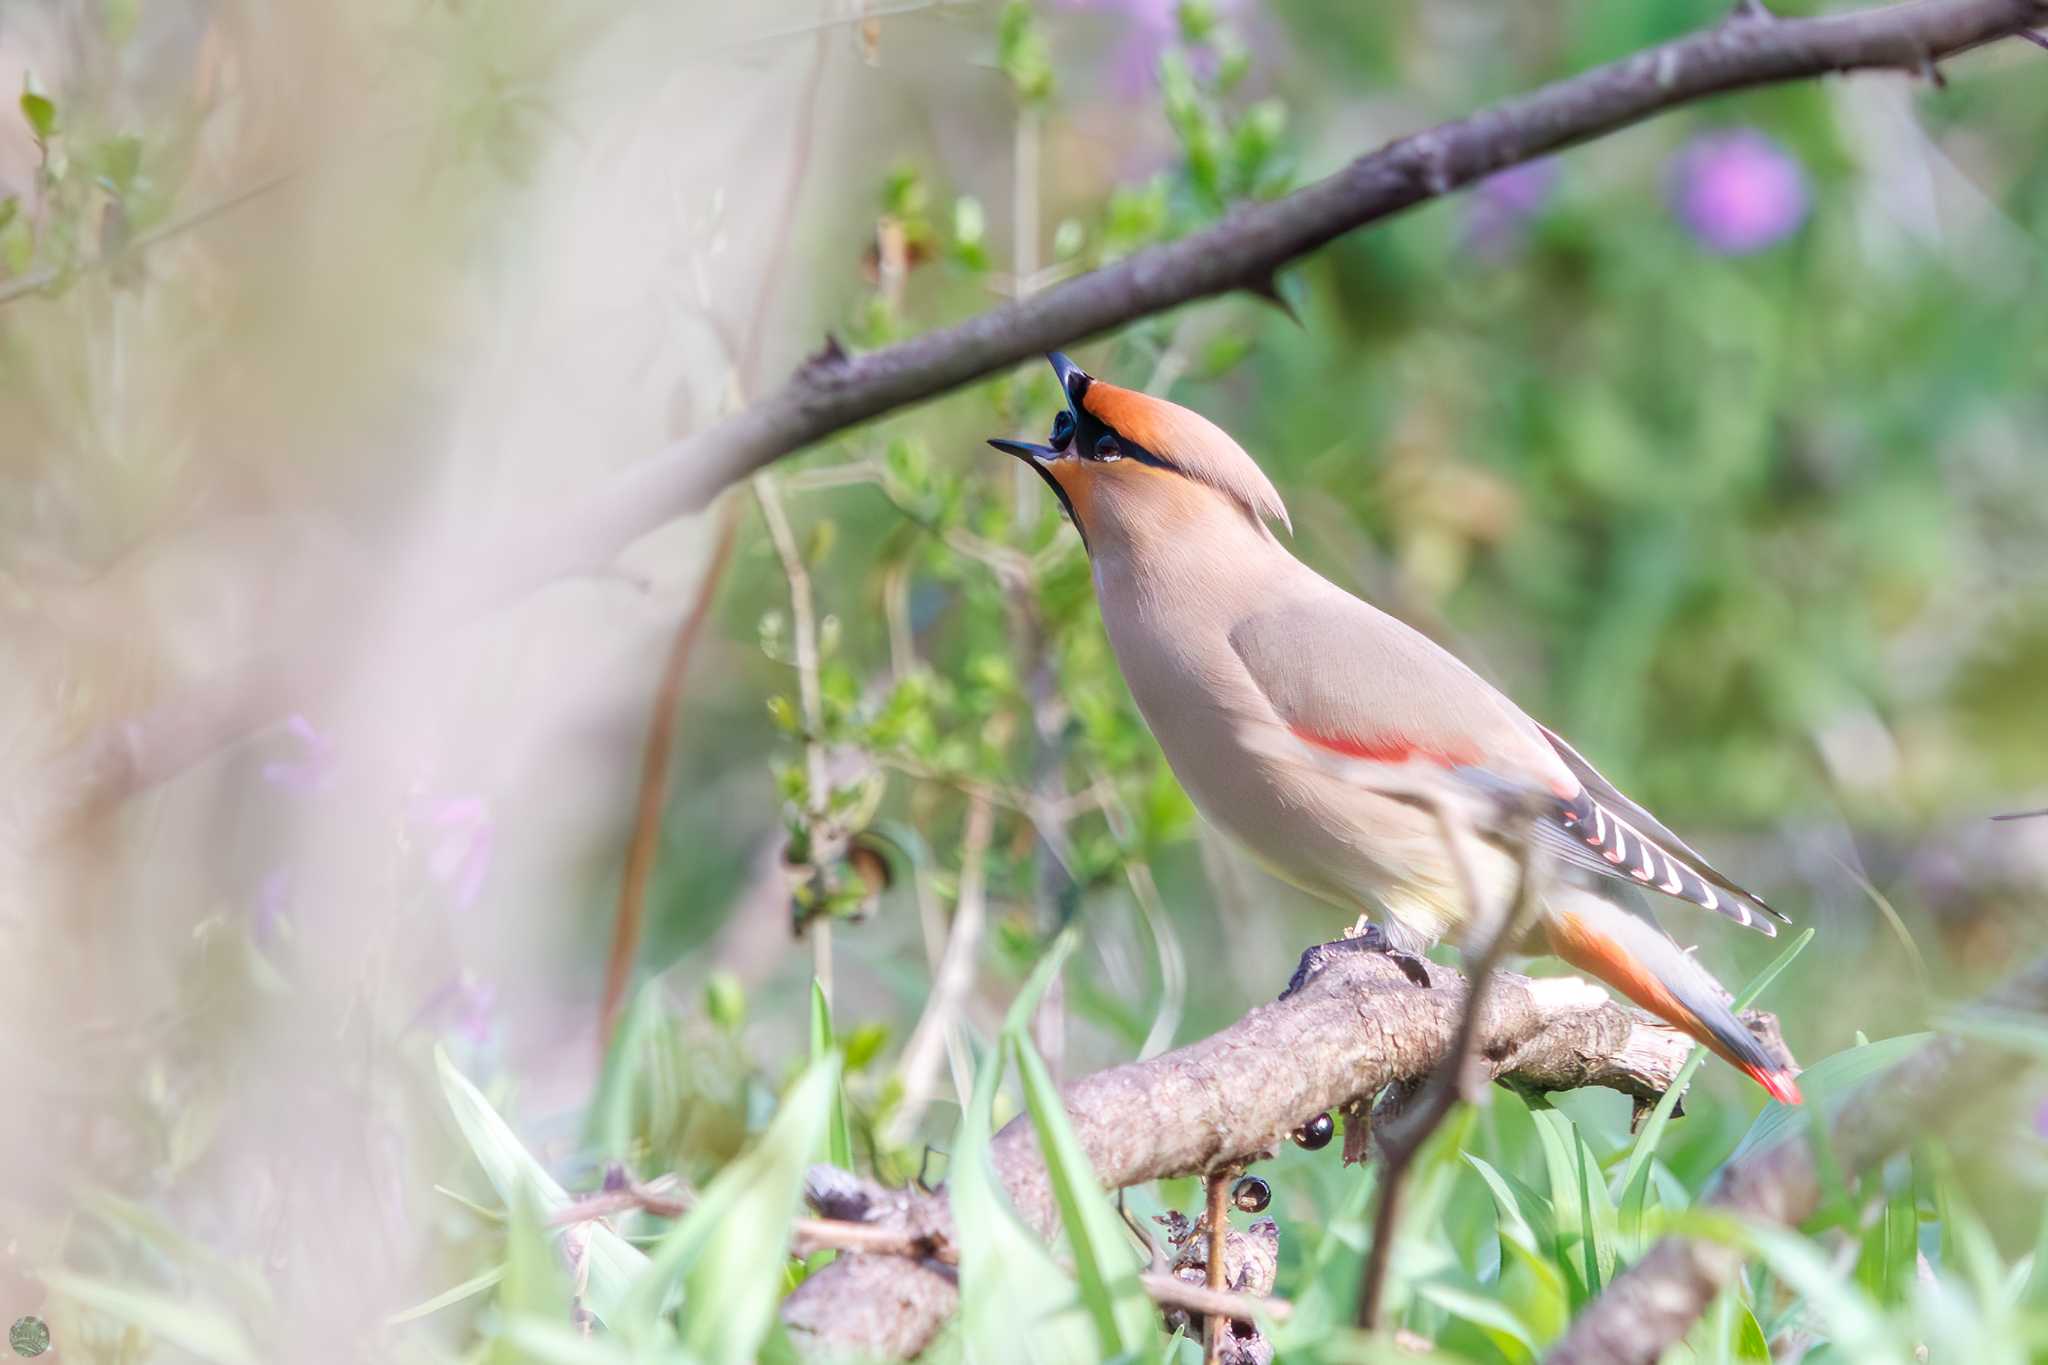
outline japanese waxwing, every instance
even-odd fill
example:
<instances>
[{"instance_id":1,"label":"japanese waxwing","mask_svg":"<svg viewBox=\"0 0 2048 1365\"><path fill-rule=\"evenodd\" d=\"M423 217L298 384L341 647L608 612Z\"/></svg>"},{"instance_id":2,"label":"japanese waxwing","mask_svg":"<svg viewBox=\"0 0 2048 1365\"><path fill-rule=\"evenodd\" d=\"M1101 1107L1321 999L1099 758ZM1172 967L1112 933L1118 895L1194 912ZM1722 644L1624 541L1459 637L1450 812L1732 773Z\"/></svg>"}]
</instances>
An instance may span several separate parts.
<instances>
[{"instance_id":1,"label":"japanese waxwing","mask_svg":"<svg viewBox=\"0 0 2048 1365\"><path fill-rule=\"evenodd\" d=\"M1174 403L1095 379L1058 352L1049 356L1066 401L1045 444L993 439L990 444L1029 463L1050 487L1083 537L1110 642L1138 707L1196 807L1276 876L1355 915L1375 906L1393 949L1416 954L1447 935L1472 947L1474 916L1438 813L1394 784L1360 779L1376 771L1468 789L1533 793L1529 835L1561 865L1689 902L1770 936L1782 915L1728 879L1566 743L1433 641L1326 580L1294 557L1270 529L1289 520L1276 489L1236 441L1206 418ZM1794 1075L1734 1017L1726 993L1699 963L1646 920L1561 877L1547 877L1531 949L1552 952L1697 1040L1787 1104L1801 1099ZM1499 842L1469 841L1467 865L1484 900L1504 907L1520 882L1516 856Z\"/></svg>"}]
</instances>

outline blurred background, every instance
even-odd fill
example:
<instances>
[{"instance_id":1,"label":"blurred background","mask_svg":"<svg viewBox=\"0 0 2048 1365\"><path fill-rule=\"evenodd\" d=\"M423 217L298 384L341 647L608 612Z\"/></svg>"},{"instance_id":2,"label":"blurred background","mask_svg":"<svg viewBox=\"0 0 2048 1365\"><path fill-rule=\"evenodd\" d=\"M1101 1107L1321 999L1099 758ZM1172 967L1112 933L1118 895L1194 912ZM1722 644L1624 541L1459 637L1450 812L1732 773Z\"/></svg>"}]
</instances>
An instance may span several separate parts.
<instances>
[{"instance_id":1,"label":"blurred background","mask_svg":"<svg viewBox=\"0 0 2048 1365\"><path fill-rule=\"evenodd\" d=\"M1274 885L1204 828L1162 764L1107 656L1079 543L1040 484L981 443L1044 429L1056 394L1038 363L830 440L582 574L451 624L431 612L492 528L564 505L774 386L830 334L857 351L957 320L1321 176L1383 141L1722 19L1719 4L1095 0L768 0L741 6L471 0L283 6L200 0L4 0L0 26L0 754L11 808L33 808L72 746L167 704L229 711L235 742L54 834L23 816L0 842L0 1319L39 1313L65 1360L464 1358L490 1338L490 1294L391 1322L494 1262L502 1232L434 1076L440 1046L570 1189L592 1189L609 1161L707 1180L760 1132L807 1045L812 976L828 980L860 1165L897 1183L942 1157L975 1057L1053 932L1077 921L1084 939L1036 1033L1056 1073L1071 1076L1201 1037L1279 991L1298 953L1350 919ZM1232 296L1069 348L1088 370L1196 407L1239 437L1287 497L1304 560L1445 643L1815 937L1764 996L1803 1061L1925 1027L2040 948L2048 822L1987 819L2048 803L2048 308L2048 52L2013 41L1950 62L1944 90L1900 75L1813 82L1702 104L1505 175L1329 247L1282 277L1284 305ZM2042 1087L2016 1066L2013 1089L1945 1155L2001 1255L2032 1244L2048 1162ZM1658 1159L1678 1201L1728 1154L1762 1097L1709 1066ZM1275 1162L1285 1293L1348 1176L1329 1152ZM1669 922L1732 985L1750 979L1784 944ZM1526 1111L1505 1096L1481 1121L1496 1165L1542 1170ZM1629 1146L1627 1103L1604 1093L1564 1103L1603 1162ZM279 702L237 696L237 669L282 654L307 670ZM615 1041L604 1001L623 903L641 921ZM1444 1191L1447 1237L1492 1210L1477 1182ZM933 993L945 945L965 933L965 990ZM666 772L641 810L650 731L667 724ZM1458 1325L1426 1305L1409 1321L1458 1348ZM1185 1182L1140 1199L1189 1206Z\"/></svg>"}]
</instances>

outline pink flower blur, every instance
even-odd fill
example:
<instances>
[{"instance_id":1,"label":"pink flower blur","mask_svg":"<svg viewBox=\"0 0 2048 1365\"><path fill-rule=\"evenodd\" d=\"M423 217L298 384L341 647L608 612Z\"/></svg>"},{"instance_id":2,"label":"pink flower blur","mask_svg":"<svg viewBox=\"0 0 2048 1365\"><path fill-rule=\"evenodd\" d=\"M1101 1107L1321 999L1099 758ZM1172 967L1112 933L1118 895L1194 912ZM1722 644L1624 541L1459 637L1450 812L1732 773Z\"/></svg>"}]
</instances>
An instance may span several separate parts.
<instances>
[{"instance_id":1,"label":"pink flower blur","mask_svg":"<svg viewBox=\"0 0 2048 1365\"><path fill-rule=\"evenodd\" d=\"M1795 232L1808 215L1809 199L1805 175L1800 163L1776 142L1757 130L1744 128L1706 134L1694 139L1672 164L1671 209L1692 236L1707 250L1724 255L1748 254L1776 244Z\"/></svg>"}]
</instances>

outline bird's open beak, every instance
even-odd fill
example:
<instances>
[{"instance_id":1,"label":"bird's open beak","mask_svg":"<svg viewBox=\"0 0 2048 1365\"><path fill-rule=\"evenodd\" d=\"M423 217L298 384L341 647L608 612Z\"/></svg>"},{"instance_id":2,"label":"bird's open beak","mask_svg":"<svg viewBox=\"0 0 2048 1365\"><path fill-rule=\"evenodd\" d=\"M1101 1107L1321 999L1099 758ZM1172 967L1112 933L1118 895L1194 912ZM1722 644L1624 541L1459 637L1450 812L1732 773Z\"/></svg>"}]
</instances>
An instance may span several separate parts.
<instances>
[{"instance_id":1,"label":"bird's open beak","mask_svg":"<svg viewBox=\"0 0 2048 1365\"><path fill-rule=\"evenodd\" d=\"M997 438L991 438L987 442L991 447L1024 460L1034 465L1042 466L1044 462L1058 457L1060 452L1048 445Z\"/></svg>"},{"instance_id":2,"label":"bird's open beak","mask_svg":"<svg viewBox=\"0 0 2048 1365\"><path fill-rule=\"evenodd\" d=\"M1082 396L1091 382L1091 377L1061 352L1050 352L1047 357L1060 383L1069 421L1066 428L1069 433L1076 429L1080 417ZM1061 458L1071 441L1071 437L1061 446L991 438L987 443L998 450L1024 460L1041 469L1050 461ZM1055 423L1055 437L1060 425Z\"/></svg>"},{"instance_id":3,"label":"bird's open beak","mask_svg":"<svg viewBox=\"0 0 2048 1365\"><path fill-rule=\"evenodd\" d=\"M1078 423L1081 415L1082 398L1092 378L1062 352L1055 351L1047 353L1047 359L1052 366L1058 379L1070 413Z\"/></svg>"}]
</instances>

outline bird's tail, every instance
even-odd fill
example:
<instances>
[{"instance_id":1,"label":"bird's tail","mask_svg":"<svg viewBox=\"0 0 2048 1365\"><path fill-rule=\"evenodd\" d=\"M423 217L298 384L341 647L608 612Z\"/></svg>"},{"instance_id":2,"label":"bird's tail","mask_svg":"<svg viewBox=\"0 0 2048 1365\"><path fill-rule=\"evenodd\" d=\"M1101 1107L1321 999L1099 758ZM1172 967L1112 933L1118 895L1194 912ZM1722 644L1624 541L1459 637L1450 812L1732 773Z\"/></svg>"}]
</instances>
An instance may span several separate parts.
<instances>
[{"instance_id":1,"label":"bird's tail","mask_svg":"<svg viewBox=\"0 0 2048 1365\"><path fill-rule=\"evenodd\" d=\"M1550 896L1546 924L1551 951L1572 965L1595 976L1753 1078L1782 1104L1802 1103L1794 1072L1771 1057L1731 1010L1720 987L1703 967L1648 923L1586 892L1568 889Z\"/></svg>"}]
</instances>

